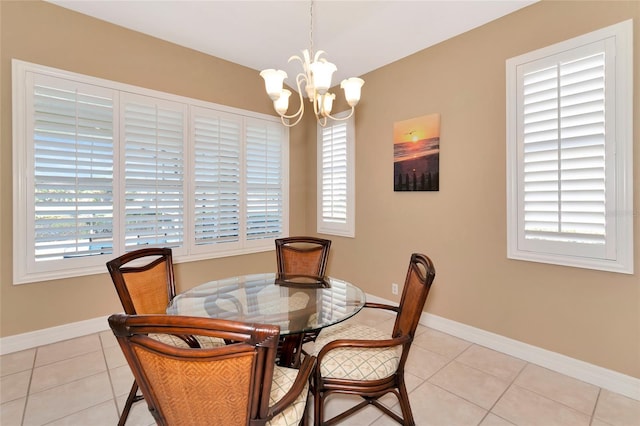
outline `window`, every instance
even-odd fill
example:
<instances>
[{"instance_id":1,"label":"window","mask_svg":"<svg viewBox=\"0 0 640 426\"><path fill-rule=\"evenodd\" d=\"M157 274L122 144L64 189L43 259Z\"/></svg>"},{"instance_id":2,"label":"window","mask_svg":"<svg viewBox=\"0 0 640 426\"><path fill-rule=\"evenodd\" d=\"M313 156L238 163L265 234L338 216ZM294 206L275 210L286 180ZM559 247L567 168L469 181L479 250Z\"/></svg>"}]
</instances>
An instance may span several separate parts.
<instances>
[{"instance_id":1,"label":"window","mask_svg":"<svg viewBox=\"0 0 640 426\"><path fill-rule=\"evenodd\" d=\"M354 116L344 121L329 121L325 127L318 125L317 138L318 142L317 165L318 174L317 185L317 229L319 233L351 237L355 237L355 131Z\"/></svg>"},{"instance_id":2,"label":"window","mask_svg":"<svg viewBox=\"0 0 640 426\"><path fill-rule=\"evenodd\" d=\"M142 247L159 246L172 247L177 262L272 250L274 239L288 234L288 131L272 117L13 60L14 88L14 284L105 272L104 262L114 257Z\"/></svg>"},{"instance_id":3,"label":"window","mask_svg":"<svg viewBox=\"0 0 640 426\"><path fill-rule=\"evenodd\" d=\"M508 258L633 274L632 122L632 21L626 22L507 60L507 150Z\"/></svg>"}]
</instances>

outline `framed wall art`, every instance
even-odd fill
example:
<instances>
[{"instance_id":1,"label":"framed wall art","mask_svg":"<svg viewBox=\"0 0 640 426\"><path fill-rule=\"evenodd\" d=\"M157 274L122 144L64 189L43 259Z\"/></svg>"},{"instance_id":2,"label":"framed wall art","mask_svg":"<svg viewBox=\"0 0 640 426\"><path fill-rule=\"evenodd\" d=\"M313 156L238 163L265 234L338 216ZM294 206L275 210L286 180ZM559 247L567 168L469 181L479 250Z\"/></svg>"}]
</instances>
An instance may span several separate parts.
<instances>
[{"instance_id":1,"label":"framed wall art","mask_svg":"<svg viewBox=\"0 0 640 426\"><path fill-rule=\"evenodd\" d=\"M393 141L394 151L394 191L439 191L439 157L440 135L440 113L435 113L394 123L394 137Z\"/></svg>"}]
</instances>

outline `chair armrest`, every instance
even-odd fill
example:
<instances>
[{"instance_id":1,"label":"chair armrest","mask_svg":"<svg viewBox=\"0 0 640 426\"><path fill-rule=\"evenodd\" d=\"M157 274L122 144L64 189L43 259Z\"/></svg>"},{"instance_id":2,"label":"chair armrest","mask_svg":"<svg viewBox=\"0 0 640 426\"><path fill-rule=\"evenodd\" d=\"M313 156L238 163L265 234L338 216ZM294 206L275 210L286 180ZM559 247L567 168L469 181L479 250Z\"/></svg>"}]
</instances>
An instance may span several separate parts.
<instances>
[{"instance_id":1,"label":"chair armrest","mask_svg":"<svg viewBox=\"0 0 640 426\"><path fill-rule=\"evenodd\" d=\"M385 304L366 302L363 307L366 308L382 309L389 310L393 311L397 313L399 312L399 307Z\"/></svg>"},{"instance_id":2,"label":"chair armrest","mask_svg":"<svg viewBox=\"0 0 640 426\"><path fill-rule=\"evenodd\" d=\"M410 341L410 336L406 335L397 338L381 340L360 340L342 339L329 342L321 349L317 356L318 363L320 363L322 359L329 351L340 348L344 349L347 348L388 348L403 345Z\"/></svg>"},{"instance_id":3,"label":"chair armrest","mask_svg":"<svg viewBox=\"0 0 640 426\"><path fill-rule=\"evenodd\" d=\"M279 401L269 408L269 418L273 417L281 412L294 402L296 399L304 389L310 378L312 372L313 372L316 360L316 357L308 356L305 359L299 369L295 380L291 388Z\"/></svg>"}]
</instances>

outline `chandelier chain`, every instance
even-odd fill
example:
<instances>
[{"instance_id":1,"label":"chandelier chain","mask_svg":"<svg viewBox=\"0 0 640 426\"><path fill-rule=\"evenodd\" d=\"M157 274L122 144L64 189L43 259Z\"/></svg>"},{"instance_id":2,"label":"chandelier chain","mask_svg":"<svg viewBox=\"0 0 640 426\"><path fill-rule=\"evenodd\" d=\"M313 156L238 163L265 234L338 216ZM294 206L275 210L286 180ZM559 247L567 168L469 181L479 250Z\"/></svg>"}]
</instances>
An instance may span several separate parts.
<instances>
[{"instance_id":1,"label":"chandelier chain","mask_svg":"<svg viewBox=\"0 0 640 426\"><path fill-rule=\"evenodd\" d=\"M311 1L310 4L310 53L313 58L314 51L313 46L313 1Z\"/></svg>"}]
</instances>

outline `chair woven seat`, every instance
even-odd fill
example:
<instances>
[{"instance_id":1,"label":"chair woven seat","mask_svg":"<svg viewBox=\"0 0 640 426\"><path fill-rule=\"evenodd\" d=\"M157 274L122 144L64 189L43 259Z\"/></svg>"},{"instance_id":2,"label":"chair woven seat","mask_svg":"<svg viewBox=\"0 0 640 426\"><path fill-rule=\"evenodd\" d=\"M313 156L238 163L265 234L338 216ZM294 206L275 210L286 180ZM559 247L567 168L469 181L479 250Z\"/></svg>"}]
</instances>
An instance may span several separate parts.
<instances>
[{"instance_id":1,"label":"chair woven seat","mask_svg":"<svg viewBox=\"0 0 640 426\"><path fill-rule=\"evenodd\" d=\"M188 343L184 340L178 337L172 335L164 334L159 334L150 334L149 337L150 337L164 343L178 347L185 348L190 347ZM224 340L217 338L213 338L206 336L193 336L198 342L201 348L211 348L223 346L226 344Z\"/></svg>"},{"instance_id":2,"label":"chair woven seat","mask_svg":"<svg viewBox=\"0 0 640 426\"><path fill-rule=\"evenodd\" d=\"M178 337L171 335L166 334L150 333L148 336L151 338L166 344L182 348L188 348L189 346L184 340Z\"/></svg>"},{"instance_id":3,"label":"chair woven seat","mask_svg":"<svg viewBox=\"0 0 640 426\"><path fill-rule=\"evenodd\" d=\"M226 344L223 339L207 337L208 336L194 336L195 338L198 342L201 348L213 348L223 346Z\"/></svg>"},{"instance_id":4,"label":"chair woven seat","mask_svg":"<svg viewBox=\"0 0 640 426\"><path fill-rule=\"evenodd\" d=\"M382 379L393 375L396 371L400 362L401 346L383 348L345 348L332 350L323 358L322 363L316 368L320 368L323 377L328 378L359 380L371 380ZM347 339L382 340L388 338L388 334L375 328L361 325L354 325L342 323L322 330L315 342L315 350L313 355L317 356L320 349L333 340Z\"/></svg>"},{"instance_id":5,"label":"chair woven seat","mask_svg":"<svg viewBox=\"0 0 640 426\"><path fill-rule=\"evenodd\" d=\"M292 426L300 424L306 413L306 407L308 396L308 392L309 384L307 383L303 390L295 401L281 413L270 420L267 424L271 426ZM274 370L270 395L270 405L274 404L278 401L283 398L286 393L290 390L294 383L298 374L298 370L290 368L276 366Z\"/></svg>"}]
</instances>

